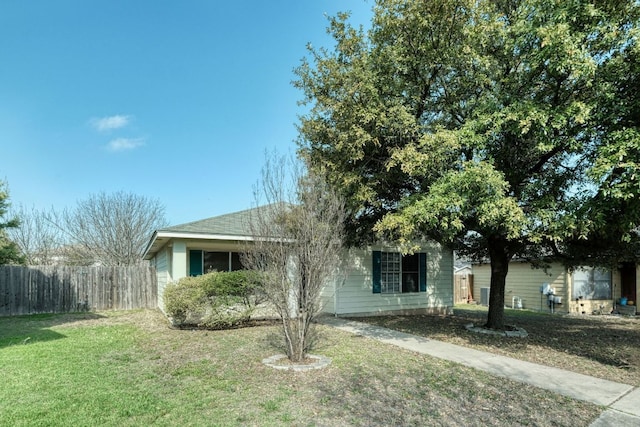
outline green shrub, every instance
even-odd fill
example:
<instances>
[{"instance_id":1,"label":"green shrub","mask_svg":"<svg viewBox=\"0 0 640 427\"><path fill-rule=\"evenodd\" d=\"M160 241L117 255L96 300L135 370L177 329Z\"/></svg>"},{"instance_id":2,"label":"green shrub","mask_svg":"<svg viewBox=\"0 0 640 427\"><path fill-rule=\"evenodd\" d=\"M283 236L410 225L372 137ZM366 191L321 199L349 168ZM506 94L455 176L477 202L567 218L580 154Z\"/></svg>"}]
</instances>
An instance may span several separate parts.
<instances>
[{"instance_id":1,"label":"green shrub","mask_svg":"<svg viewBox=\"0 0 640 427\"><path fill-rule=\"evenodd\" d=\"M249 271L236 271L232 272L212 272L201 276L184 278L176 283L167 285L164 292L164 301L166 311L176 325L195 325L216 329L234 327L249 320L257 305L263 301L258 273Z\"/></svg>"},{"instance_id":2,"label":"green shrub","mask_svg":"<svg viewBox=\"0 0 640 427\"><path fill-rule=\"evenodd\" d=\"M207 296L204 287L201 285L202 281L197 277L188 277L182 279L176 283L171 283L166 286L164 291L163 298L166 311L176 324L180 324L185 323L190 313L199 312L203 311L206 305Z\"/></svg>"}]
</instances>

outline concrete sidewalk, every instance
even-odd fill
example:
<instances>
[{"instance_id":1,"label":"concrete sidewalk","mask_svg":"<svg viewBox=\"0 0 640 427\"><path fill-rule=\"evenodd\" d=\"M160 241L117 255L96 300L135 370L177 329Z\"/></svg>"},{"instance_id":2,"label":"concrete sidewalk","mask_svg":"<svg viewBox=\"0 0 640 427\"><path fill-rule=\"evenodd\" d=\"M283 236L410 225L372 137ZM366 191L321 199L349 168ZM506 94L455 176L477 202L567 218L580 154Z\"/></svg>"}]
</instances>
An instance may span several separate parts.
<instances>
[{"instance_id":1,"label":"concrete sidewalk","mask_svg":"<svg viewBox=\"0 0 640 427\"><path fill-rule=\"evenodd\" d=\"M562 395L604 406L608 408L590 427L601 427L613 425L622 426L640 426L640 389L633 386L596 378L551 367L536 364L456 345L412 335L364 323L326 316L319 319L321 323L355 334L368 337L409 350L458 363L470 367L488 372L494 375L529 384Z\"/></svg>"}]
</instances>

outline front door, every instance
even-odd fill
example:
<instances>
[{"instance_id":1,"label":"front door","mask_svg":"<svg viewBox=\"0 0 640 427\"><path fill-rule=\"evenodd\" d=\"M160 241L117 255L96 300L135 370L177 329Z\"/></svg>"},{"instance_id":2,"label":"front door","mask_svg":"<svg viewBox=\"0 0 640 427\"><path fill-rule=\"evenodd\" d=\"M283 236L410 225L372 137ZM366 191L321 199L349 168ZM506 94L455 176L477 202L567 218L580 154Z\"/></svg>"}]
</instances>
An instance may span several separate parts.
<instances>
[{"instance_id":1,"label":"front door","mask_svg":"<svg viewBox=\"0 0 640 427\"><path fill-rule=\"evenodd\" d=\"M621 297L627 297L629 301L633 301L637 306L636 291L636 267L635 263L624 263L620 269L621 277Z\"/></svg>"}]
</instances>

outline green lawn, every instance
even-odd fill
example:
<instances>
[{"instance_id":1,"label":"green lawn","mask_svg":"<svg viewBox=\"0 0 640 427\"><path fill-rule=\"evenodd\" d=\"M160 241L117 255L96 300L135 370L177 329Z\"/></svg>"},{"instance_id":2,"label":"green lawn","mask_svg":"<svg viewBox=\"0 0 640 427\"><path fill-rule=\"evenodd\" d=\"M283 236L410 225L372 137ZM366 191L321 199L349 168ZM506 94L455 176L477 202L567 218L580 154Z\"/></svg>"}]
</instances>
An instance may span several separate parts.
<instances>
[{"instance_id":1,"label":"green lawn","mask_svg":"<svg viewBox=\"0 0 640 427\"><path fill-rule=\"evenodd\" d=\"M601 408L551 394L545 391L502 379L456 365L327 328L321 327L322 339L316 352L331 357L334 363L322 370L303 373L276 370L262 365L261 360L278 352L273 345L277 328L269 326L223 331L191 331L170 329L162 316L154 310L89 314L36 316L0 319L0 367L2 374L0 393L0 416L2 425L30 426L215 425L227 426L242 425L311 425L334 426L357 425L587 425L600 413Z\"/></svg>"}]
</instances>

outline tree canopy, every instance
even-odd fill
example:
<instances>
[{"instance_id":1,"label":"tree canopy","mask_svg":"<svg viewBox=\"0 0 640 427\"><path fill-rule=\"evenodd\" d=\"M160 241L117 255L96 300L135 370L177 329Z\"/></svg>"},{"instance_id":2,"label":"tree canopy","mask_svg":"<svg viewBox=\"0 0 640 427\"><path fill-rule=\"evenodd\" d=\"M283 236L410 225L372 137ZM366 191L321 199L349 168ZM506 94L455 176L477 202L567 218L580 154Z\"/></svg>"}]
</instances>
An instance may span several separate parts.
<instances>
[{"instance_id":1,"label":"tree canopy","mask_svg":"<svg viewBox=\"0 0 640 427\"><path fill-rule=\"evenodd\" d=\"M518 257L536 261L553 254L569 263L609 261L622 255L610 249L623 242L632 254L640 218L638 165L640 154L638 83L638 5L636 1L458 0L377 0L370 30L352 28L345 13L330 19L328 30L336 42L333 48L310 49L310 57L298 67L296 84L303 92L310 111L301 118L299 145L310 165L328 175L332 185L345 195L349 212L348 228L352 242L364 243L382 235L399 240L409 251L415 239L432 238L477 259L491 260L491 290L487 327L503 328L504 289L509 260Z\"/></svg>"}]
</instances>

